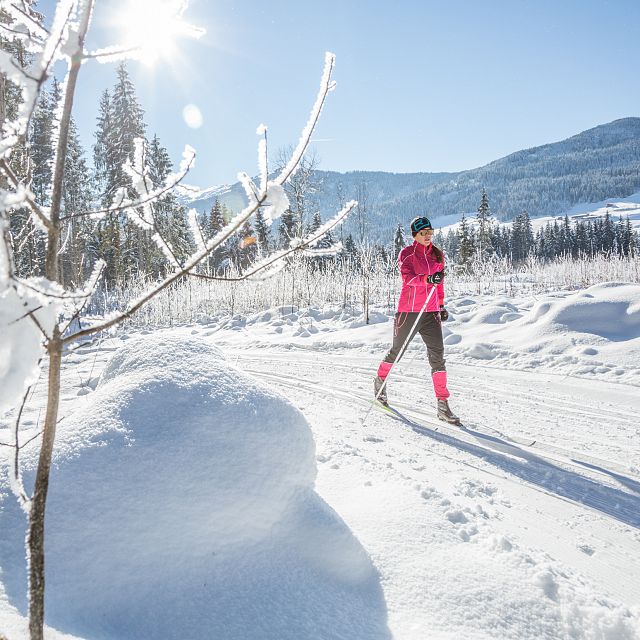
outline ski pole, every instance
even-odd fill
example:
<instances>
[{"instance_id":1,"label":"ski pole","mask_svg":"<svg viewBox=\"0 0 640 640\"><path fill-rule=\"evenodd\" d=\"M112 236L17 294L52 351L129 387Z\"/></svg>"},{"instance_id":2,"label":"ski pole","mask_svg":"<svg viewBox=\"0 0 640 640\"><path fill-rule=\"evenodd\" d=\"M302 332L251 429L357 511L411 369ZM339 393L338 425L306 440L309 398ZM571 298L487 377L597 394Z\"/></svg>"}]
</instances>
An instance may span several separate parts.
<instances>
[{"instance_id":1,"label":"ski pole","mask_svg":"<svg viewBox=\"0 0 640 640\"><path fill-rule=\"evenodd\" d=\"M422 315L425 311L430 300L437 286L433 285L422 307L419 312L413 325L403 344L399 353L389 369L382 384L373 401L376 402L384 389L388 378L396 363L401 359L413 336L420 319ZM373 406L372 404L362 420L362 425L364 425Z\"/></svg>"}]
</instances>

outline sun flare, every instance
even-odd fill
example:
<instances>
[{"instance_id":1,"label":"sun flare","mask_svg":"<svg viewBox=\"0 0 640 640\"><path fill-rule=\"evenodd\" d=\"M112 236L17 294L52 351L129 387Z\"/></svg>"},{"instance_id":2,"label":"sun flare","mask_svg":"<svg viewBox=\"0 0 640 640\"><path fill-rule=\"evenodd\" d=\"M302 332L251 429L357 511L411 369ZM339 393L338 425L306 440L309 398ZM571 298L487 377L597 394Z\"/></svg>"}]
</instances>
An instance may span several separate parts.
<instances>
[{"instance_id":1,"label":"sun flare","mask_svg":"<svg viewBox=\"0 0 640 640\"><path fill-rule=\"evenodd\" d=\"M152 64L161 58L170 59L177 51L177 42L181 37L198 38L205 32L183 21L182 16L187 4L185 0L130 0L124 5L119 17L119 26L122 32L122 40L125 47L136 51L136 56L148 64Z\"/></svg>"}]
</instances>

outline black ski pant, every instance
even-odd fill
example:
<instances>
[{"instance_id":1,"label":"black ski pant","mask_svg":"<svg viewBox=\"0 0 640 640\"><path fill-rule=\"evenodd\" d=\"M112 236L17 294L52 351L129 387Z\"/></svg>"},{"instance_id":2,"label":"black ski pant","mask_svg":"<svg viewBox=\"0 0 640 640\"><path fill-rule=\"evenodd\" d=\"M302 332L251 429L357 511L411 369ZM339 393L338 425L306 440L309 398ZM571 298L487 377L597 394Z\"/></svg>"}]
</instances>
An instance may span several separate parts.
<instances>
[{"instance_id":1,"label":"black ski pant","mask_svg":"<svg viewBox=\"0 0 640 640\"><path fill-rule=\"evenodd\" d=\"M419 333L427 348L427 352L432 374L439 371L445 371L444 347L440 314L439 312L423 312L416 325L416 319L420 313L417 312L399 312L395 314L394 327L393 345L382 362L391 364L396 362L405 342L410 341Z\"/></svg>"}]
</instances>

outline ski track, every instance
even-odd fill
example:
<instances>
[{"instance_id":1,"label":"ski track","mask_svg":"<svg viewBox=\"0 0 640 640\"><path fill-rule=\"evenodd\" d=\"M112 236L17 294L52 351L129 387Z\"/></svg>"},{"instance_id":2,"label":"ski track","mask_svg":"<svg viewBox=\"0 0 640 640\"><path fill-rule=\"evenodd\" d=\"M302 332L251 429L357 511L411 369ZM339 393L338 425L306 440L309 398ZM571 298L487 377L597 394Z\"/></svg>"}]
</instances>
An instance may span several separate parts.
<instances>
[{"instance_id":1,"label":"ski track","mask_svg":"<svg viewBox=\"0 0 640 640\"><path fill-rule=\"evenodd\" d=\"M558 529L563 529L569 547L563 551L576 568L593 578L626 603L640 603L640 565L637 552L629 553L628 548L640 543L640 481L621 465L576 451L536 442L532 448L508 441L507 436L496 430L483 433L474 431L474 426L458 428L429 417L430 405L423 414L410 410L407 402L394 403L410 420L404 425L406 433L398 434L399 420L382 411L372 411L367 420L370 426L351 424L337 407L350 407L361 419L371 405L370 383L374 368L326 361L324 354L301 359L296 355L277 353L250 354L235 350L232 357L241 368L281 388L306 414L316 402L331 398L341 426L331 443L332 455L320 454L320 461L325 465L339 467L339 458L351 459L364 454L370 461L374 456L371 450L379 449L378 469L400 467L402 479L418 484L424 481L423 471L429 468L433 455L469 469L469 491L476 496L477 486L484 487L486 476L519 489L524 487L541 496L544 505L535 507L537 531L520 532L534 547L553 547L558 541ZM598 422L606 412L585 408L585 414ZM463 539L473 531L474 525L459 531ZM502 394L510 394L511 389L492 384ZM398 442L408 443L408 451L395 449ZM355 386L365 389L361 392L344 391ZM526 498L527 504L538 505L538 500ZM328 420L326 409L320 409L324 419ZM287 373L283 373L283 360L287 361ZM404 374L396 378L410 380L410 376ZM463 510L462 520L468 519L468 513ZM571 507L571 515L566 514L567 505ZM519 505L526 512L530 505ZM617 578L611 580L612 567ZM458 385L472 389L473 384ZM562 405L556 405L557 411L562 412ZM362 444L348 442L352 438ZM358 453L364 445L366 453ZM339 440L344 444L336 450ZM506 514L498 518L508 520Z\"/></svg>"},{"instance_id":2,"label":"ski track","mask_svg":"<svg viewBox=\"0 0 640 640\"><path fill-rule=\"evenodd\" d=\"M405 420L383 412L391 419L405 424L418 433L422 434L486 460L505 471L549 492L597 510L634 527L640 528L640 495L635 496L608 485L601 485L579 472L584 466L569 460L558 460L540 453L527 451L527 447L521 447L493 435L475 431L468 427L451 427L440 421L413 414ZM283 374L271 374L249 369L244 369L249 373L277 383L290 390L303 388L313 393L324 394L328 393L360 402L364 407L371 406L371 402L364 397L335 388L323 386L313 382L303 382L294 377ZM593 467L592 471L613 477L617 475L610 471ZM640 494L640 482L625 478L626 482L636 487L636 492ZM514 458L530 463L526 465L518 465ZM393 405L405 408L405 404ZM563 466L556 466L559 461ZM366 416L370 418L368 410Z\"/></svg>"},{"instance_id":3,"label":"ski track","mask_svg":"<svg viewBox=\"0 0 640 640\"><path fill-rule=\"evenodd\" d=\"M534 447L538 450L564 457L579 467L607 474L616 479L635 491L640 493L640 475L636 475L623 465L577 450L546 443L536 434L521 434L517 424L512 424L508 434L477 421L469 422L465 419L466 424L490 431L497 436L506 438L516 444ZM506 388L496 385L490 385L483 379L483 391L490 389L500 396L517 397L521 402L526 401L535 407L553 405L559 414L564 414L566 403L556 396L543 403L537 401L535 397L514 391L513 387ZM359 371L368 384L374 372L372 367L349 365L331 361L331 368L351 372ZM591 410L583 409L580 414L593 420L610 420L609 412L596 409ZM393 371L394 380L416 385L417 377ZM477 387L473 384L467 382L464 378L455 380L455 388L467 391ZM625 427L630 423L640 424L640 414L629 413L624 420ZM265 357L258 357L236 354L236 360L240 358L248 362L265 362ZM351 394L353 398L367 403L371 397L367 390L361 395ZM392 402L395 407L411 410L412 405L402 401ZM276 363L281 359L280 354L274 358L270 353L266 359ZM423 414L415 414L418 418L427 419L430 408ZM325 387L326 391L341 392L341 389ZM304 360L309 365L318 364L317 360ZM361 382L355 381L357 386L362 387ZM298 357L295 362L303 362ZM320 384L316 379L313 384ZM436 425L444 424L436 421ZM280 374L284 380L285 374ZM294 380L300 379L294 376Z\"/></svg>"}]
</instances>

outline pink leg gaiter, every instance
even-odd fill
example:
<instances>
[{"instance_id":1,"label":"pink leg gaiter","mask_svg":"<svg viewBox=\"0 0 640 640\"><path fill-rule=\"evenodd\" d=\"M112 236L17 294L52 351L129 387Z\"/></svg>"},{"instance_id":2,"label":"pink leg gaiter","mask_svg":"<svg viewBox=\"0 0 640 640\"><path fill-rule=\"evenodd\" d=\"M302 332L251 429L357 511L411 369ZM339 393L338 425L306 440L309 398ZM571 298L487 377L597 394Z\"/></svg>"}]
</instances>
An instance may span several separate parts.
<instances>
[{"instance_id":1,"label":"pink leg gaiter","mask_svg":"<svg viewBox=\"0 0 640 640\"><path fill-rule=\"evenodd\" d=\"M450 394L447 388L447 375L446 371L437 371L432 374L432 379L435 393L437 400L444 400L450 397Z\"/></svg>"},{"instance_id":2,"label":"pink leg gaiter","mask_svg":"<svg viewBox=\"0 0 640 640\"><path fill-rule=\"evenodd\" d=\"M382 380L386 379L387 376L393 365L393 363L383 362L380 365L378 369L377 374Z\"/></svg>"}]
</instances>

